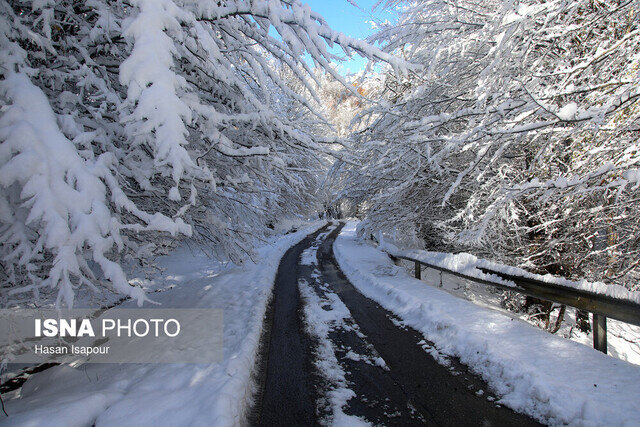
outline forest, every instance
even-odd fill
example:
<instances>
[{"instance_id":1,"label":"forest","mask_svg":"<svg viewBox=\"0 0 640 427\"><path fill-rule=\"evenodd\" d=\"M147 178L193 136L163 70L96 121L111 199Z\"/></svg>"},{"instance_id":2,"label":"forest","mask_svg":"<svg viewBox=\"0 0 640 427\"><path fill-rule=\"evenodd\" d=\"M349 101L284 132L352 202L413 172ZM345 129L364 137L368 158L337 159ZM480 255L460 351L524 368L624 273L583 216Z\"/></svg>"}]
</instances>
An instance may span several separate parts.
<instances>
[{"instance_id":1,"label":"forest","mask_svg":"<svg viewBox=\"0 0 640 427\"><path fill-rule=\"evenodd\" d=\"M640 422L640 0L0 0L0 425L27 426L480 425L629 426Z\"/></svg>"},{"instance_id":2,"label":"forest","mask_svg":"<svg viewBox=\"0 0 640 427\"><path fill-rule=\"evenodd\" d=\"M399 9L399 21L382 23L368 41L353 39L331 29L324 19L299 0L211 1L147 0L125 1L0 1L0 299L2 307L43 303L72 306L77 289L111 290L144 302L145 292L127 281L127 267L145 264L186 238L204 244L216 258L241 263L255 256L254 247L273 231L278 219L324 212L363 219L358 233L373 237L382 234L407 247L454 252L462 250L535 272L619 284L635 290L640 276L640 213L637 208L640 184L640 44L637 1L590 0L570 1L385 1L376 6ZM333 62L357 54L370 60L368 72L347 77L337 72Z\"/></svg>"}]
</instances>

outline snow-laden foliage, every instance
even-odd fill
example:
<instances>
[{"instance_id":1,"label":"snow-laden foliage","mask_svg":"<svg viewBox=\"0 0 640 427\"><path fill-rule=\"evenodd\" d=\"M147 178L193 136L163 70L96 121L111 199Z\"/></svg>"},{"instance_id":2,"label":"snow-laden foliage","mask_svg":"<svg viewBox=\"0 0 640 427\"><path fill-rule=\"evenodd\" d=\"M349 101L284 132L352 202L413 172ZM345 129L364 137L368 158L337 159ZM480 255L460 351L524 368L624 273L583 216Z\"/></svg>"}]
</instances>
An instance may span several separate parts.
<instances>
[{"instance_id":1,"label":"snow-laden foliage","mask_svg":"<svg viewBox=\"0 0 640 427\"><path fill-rule=\"evenodd\" d=\"M323 214L328 217L339 218L351 217L356 211L351 204L350 199L343 196L342 191L344 187L343 176L339 173L335 173L342 161L349 161L351 157L351 152L348 142L349 135L363 130L365 124L354 119L373 101L379 98L383 81L383 74L369 71L345 76L352 87L346 87L334 79L326 72L316 73L321 85L317 91L320 102L319 107L331 126L332 130L339 139L335 147L334 157L338 160L333 162L336 168L331 167L322 183L319 194L323 204Z\"/></svg>"},{"instance_id":2,"label":"snow-laden foliage","mask_svg":"<svg viewBox=\"0 0 640 427\"><path fill-rule=\"evenodd\" d=\"M430 0L406 3L391 1L389 5L401 5L404 11L398 24L384 28L376 36L389 52L400 52L407 60L424 65L424 70L405 78L388 73L384 100L362 116L371 126L353 138L361 167L350 167L345 193L367 210L370 230L396 231L401 236L420 239L431 249L448 245L470 245L496 259L558 274L634 284L640 273L640 213L637 208L640 191L640 28L637 16L639 1L503 1L499 0L457 1Z\"/></svg>"},{"instance_id":3,"label":"snow-laden foliage","mask_svg":"<svg viewBox=\"0 0 640 427\"><path fill-rule=\"evenodd\" d=\"M361 72L357 74L348 75L346 79L353 88L346 87L334 79L328 73L322 72L318 77L320 86L317 92L320 100L320 107L322 112L334 129L337 136L346 137L355 132L363 129L354 126L362 123L354 123L354 119L371 101L379 98L383 80L383 74L375 72ZM357 93L352 92L354 87Z\"/></svg>"},{"instance_id":4,"label":"snow-laden foliage","mask_svg":"<svg viewBox=\"0 0 640 427\"><path fill-rule=\"evenodd\" d=\"M45 292L56 297L59 304L72 305L77 286L109 287L143 302L145 293L129 284L121 266L124 262L141 262L167 245L166 237L191 236L211 244L216 255L236 262L251 254L254 241L264 235L277 219L313 210L319 170L330 141L314 135L324 121L308 100L314 96L315 75L303 55L346 84L329 64L335 57L327 48L338 43L347 55L358 54L403 66L388 54L331 30L323 19L299 1L137 0L133 1L1 0L0 5L0 275L2 305L26 301Z\"/></svg>"}]
</instances>

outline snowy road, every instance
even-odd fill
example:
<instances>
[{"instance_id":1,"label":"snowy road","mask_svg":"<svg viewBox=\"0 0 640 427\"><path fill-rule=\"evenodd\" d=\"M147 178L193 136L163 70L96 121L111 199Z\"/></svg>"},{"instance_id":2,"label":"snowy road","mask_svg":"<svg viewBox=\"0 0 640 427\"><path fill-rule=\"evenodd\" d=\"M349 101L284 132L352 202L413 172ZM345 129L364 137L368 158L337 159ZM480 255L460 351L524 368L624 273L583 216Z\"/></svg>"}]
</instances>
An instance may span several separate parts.
<instances>
[{"instance_id":1,"label":"snowy road","mask_svg":"<svg viewBox=\"0 0 640 427\"><path fill-rule=\"evenodd\" d=\"M534 421L503 406L495 404L486 384L454 359L440 357L420 333L401 324L397 317L357 291L340 270L333 254L333 243L344 224L328 226L309 236L286 253L280 264L263 339L261 389L254 412L253 423L263 425L311 425L315 424L354 425L358 424L397 425L534 425Z\"/></svg>"}]
</instances>

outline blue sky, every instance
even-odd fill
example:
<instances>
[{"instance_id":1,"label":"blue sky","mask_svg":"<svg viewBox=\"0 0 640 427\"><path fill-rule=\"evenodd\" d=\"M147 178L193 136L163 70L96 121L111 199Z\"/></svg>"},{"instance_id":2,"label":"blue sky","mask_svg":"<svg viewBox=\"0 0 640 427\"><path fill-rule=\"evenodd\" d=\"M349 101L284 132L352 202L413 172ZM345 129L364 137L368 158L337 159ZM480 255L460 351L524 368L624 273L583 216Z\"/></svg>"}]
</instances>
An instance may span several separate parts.
<instances>
[{"instance_id":1,"label":"blue sky","mask_svg":"<svg viewBox=\"0 0 640 427\"><path fill-rule=\"evenodd\" d=\"M394 13L383 9L381 5L372 12L372 7L376 4L378 0L355 0L360 9L356 8L346 0L302 0L303 3L308 3L312 10L322 15L328 23L333 29L355 38L363 39L375 32L367 21L376 20L386 20L393 21L394 17ZM343 73L353 73L362 70L366 64L366 60L356 55L353 58L344 62L339 66L339 70ZM343 54L340 49L334 49L334 53Z\"/></svg>"}]
</instances>

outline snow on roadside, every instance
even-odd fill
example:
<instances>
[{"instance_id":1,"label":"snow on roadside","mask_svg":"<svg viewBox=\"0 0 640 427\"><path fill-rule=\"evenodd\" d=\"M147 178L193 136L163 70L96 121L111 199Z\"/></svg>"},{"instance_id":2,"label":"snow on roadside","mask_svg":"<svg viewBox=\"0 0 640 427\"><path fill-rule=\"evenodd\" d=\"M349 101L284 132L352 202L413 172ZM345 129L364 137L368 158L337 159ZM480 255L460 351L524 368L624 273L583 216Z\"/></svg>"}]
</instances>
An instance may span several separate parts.
<instances>
[{"instance_id":1,"label":"snow on roadside","mask_svg":"<svg viewBox=\"0 0 640 427\"><path fill-rule=\"evenodd\" d=\"M574 281L550 275L537 275L519 268L502 265L478 258L470 254L464 253L451 254L421 250L411 250L403 251L379 234L378 241L382 243L377 247L390 255L398 256L402 255L417 259L473 277L501 283L508 286L514 286L514 283L492 274L487 274L478 268L485 268L516 276L527 277L552 284L580 289L634 302L640 303L640 292L632 292L621 286L612 284L608 285L600 282ZM471 281L445 273L441 274L433 269L425 268L422 274L422 279L427 282L440 283L440 288L450 293L473 301L476 305L480 305L515 316L544 329L541 322L533 316L524 313L516 314L503 308L500 297L493 289L484 285L476 284ZM608 354L640 366L640 327L608 318ZM576 308L567 307L563 322L556 334L588 346L592 346L593 340L592 332L583 332L576 325Z\"/></svg>"},{"instance_id":2,"label":"snow on roadside","mask_svg":"<svg viewBox=\"0 0 640 427\"><path fill-rule=\"evenodd\" d=\"M604 295L614 298L626 300L640 304L640 292L633 292L619 285L599 282L590 282L583 279L578 281L566 279L549 274L543 275L535 274L517 267L509 266L478 258L472 254L464 253L445 253L422 250L400 250L394 245L381 239L382 243L379 248L392 255L410 257L437 266L462 273L472 277L496 282L509 286L516 286L513 282L503 279L496 275L484 272L482 268L514 276L518 276L532 279L555 285L567 287Z\"/></svg>"},{"instance_id":3,"label":"snow on roadside","mask_svg":"<svg viewBox=\"0 0 640 427\"><path fill-rule=\"evenodd\" d=\"M608 354L637 365L640 365L640 326L632 325L612 319L607 319L607 342ZM592 341L590 338L587 345L591 345Z\"/></svg>"},{"instance_id":4,"label":"snow on roadside","mask_svg":"<svg viewBox=\"0 0 640 427\"><path fill-rule=\"evenodd\" d=\"M334 328L345 325L344 320L351 317L349 310L335 293L325 292L325 298L320 298L306 281L300 280L298 284L304 303L304 319L306 328L309 334L317 340L315 364L325 379L329 381L331 389L327 393L331 411L331 426L366 426L370 425L358 417L345 414L342 409L355 394L353 390L349 389L343 368L340 365L335 355L335 350L329 338L329 331Z\"/></svg>"},{"instance_id":5,"label":"snow on roadside","mask_svg":"<svg viewBox=\"0 0 640 427\"><path fill-rule=\"evenodd\" d=\"M460 298L464 298L480 306L497 311L511 317L522 319L528 323L544 330L546 326L545 322L537 317L537 313L515 312L505 308L502 292L481 284L445 273L441 274L434 269L424 268L422 272L422 280L425 284L429 284ZM640 366L640 327L611 319L607 319L608 354ZM593 346L593 337L592 332L586 333L580 330L576 322L576 309L567 305L564 317L559 330L554 335L569 339L589 347ZM556 322L560 305L555 303L551 316L551 326ZM402 265L409 270L413 269L413 264L403 260Z\"/></svg>"},{"instance_id":6,"label":"snow on roadside","mask_svg":"<svg viewBox=\"0 0 640 427\"><path fill-rule=\"evenodd\" d=\"M153 300L162 304L161 308L224 308L224 361L220 364L86 364L78 367L58 366L31 376L21 389L3 395L9 419L0 414L0 425L71 426L102 425L205 425L228 426L241 424L253 394L251 376L258 350L263 319L280 260L288 249L322 226L324 222L314 222L297 232L276 239L258 250L258 262L238 266L216 263L199 251L193 252L183 247L160 259L159 264L167 270L153 281L175 284L173 288L153 295ZM127 301L118 308L135 308L135 302Z\"/></svg>"},{"instance_id":7,"label":"snow on roadside","mask_svg":"<svg viewBox=\"0 0 640 427\"><path fill-rule=\"evenodd\" d=\"M406 324L415 328L436 345L439 352L458 358L484 379L500 398L500 403L550 424L603 424L610 425L637 424L640 419L640 407L636 404L640 391L640 367L607 356L592 349L534 328L524 322L453 296L413 278L402 269L395 266L384 252L363 243L356 236L356 223L351 222L346 225L334 245L337 260L350 281L365 295L399 316Z\"/></svg>"}]
</instances>

